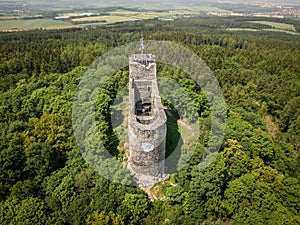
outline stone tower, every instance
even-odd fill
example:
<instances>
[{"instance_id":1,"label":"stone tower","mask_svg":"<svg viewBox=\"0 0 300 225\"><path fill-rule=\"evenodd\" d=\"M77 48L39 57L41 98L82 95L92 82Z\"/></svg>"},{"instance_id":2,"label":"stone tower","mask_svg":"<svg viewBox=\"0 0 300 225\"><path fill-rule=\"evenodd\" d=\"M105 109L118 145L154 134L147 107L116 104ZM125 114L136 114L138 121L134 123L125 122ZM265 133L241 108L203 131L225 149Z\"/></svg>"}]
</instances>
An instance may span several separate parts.
<instances>
[{"instance_id":1,"label":"stone tower","mask_svg":"<svg viewBox=\"0 0 300 225\"><path fill-rule=\"evenodd\" d=\"M140 183L146 186L151 186L164 175L164 166L166 143L166 134L167 130L166 123L167 119L160 98L157 84L156 73L156 67L155 56L150 54L144 54L143 50L144 48L142 41L141 54L135 54L130 57L129 68L130 72L129 76L129 104L128 127L129 148L130 152L129 163L129 167L132 172Z\"/></svg>"}]
</instances>

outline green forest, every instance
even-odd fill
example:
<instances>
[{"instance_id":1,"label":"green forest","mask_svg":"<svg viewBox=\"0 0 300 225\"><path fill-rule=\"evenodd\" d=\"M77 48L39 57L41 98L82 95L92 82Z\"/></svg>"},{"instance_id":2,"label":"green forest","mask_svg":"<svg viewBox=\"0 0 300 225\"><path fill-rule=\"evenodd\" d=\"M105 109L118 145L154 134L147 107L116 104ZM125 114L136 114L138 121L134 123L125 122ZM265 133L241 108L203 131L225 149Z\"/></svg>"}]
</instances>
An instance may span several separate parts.
<instances>
[{"instance_id":1,"label":"green forest","mask_svg":"<svg viewBox=\"0 0 300 225\"><path fill-rule=\"evenodd\" d=\"M300 218L300 69L300 35L266 31L253 32L245 30L232 32L224 28L244 27L244 22L238 22L229 18L187 18L170 21L148 20L92 29L36 30L17 33L0 33L0 40L0 220L0 224L7 225L49 224L64 225L83 224L92 225L185 224L213 225L246 224L300 224ZM199 139L190 141L197 145L189 161L166 181L155 186L156 198L150 198L146 192L138 187L116 183L101 176L84 160L74 136L72 124L72 105L77 86L91 64L99 57L113 48L139 40L142 32L146 40L158 40L169 41L185 47L202 58L213 72L221 86L226 103L227 114L225 136L220 150L215 155L213 162L206 166L202 159L210 134L211 117L205 94L193 80L179 69L162 63L157 65L157 76L175 81L187 92L197 110L190 118L199 121ZM98 134L105 146L118 160L122 161L125 149L115 135L110 119L114 100L118 94L128 84L128 67L124 67L108 80L97 98L96 115ZM173 92L172 96L178 102L182 101L180 93ZM176 110L174 106L163 100L165 107ZM189 152L188 143L181 151ZM250 24L255 28L264 26L260 24ZM130 173L122 178L130 180ZM84 142L89 143L88 138L82 137Z\"/></svg>"}]
</instances>

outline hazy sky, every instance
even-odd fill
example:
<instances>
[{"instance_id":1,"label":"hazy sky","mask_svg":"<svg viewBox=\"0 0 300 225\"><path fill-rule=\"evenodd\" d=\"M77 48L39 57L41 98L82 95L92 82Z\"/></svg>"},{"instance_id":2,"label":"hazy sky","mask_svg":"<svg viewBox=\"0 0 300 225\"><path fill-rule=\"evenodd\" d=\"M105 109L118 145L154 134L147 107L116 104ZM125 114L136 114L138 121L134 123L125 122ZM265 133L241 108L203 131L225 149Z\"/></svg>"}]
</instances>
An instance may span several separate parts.
<instances>
[{"instance_id":1,"label":"hazy sky","mask_svg":"<svg viewBox=\"0 0 300 225\"><path fill-rule=\"evenodd\" d=\"M209 5L209 3L213 4L213 3L222 1L223 2L227 2L244 3L249 2L247 3L254 2L279 3L283 3L300 4L300 0L242 0L189 0L150 0L152 1L146 0L0 0L0 8L1 6L1 2L14 2L35 3L39 3L39 5L42 5L43 3L52 5L53 4L72 4L89 5L105 3L110 5L114 5L118 6L118 3L122 4L131 3L143 4L144 3L151 6L151 2L155 4L155 5L168 3L168 5L174 3L176 3L182 5L188 4L186 5L206 3L205 5Z\"/></svg>"},{"instance_id":2,"label":"hazy sky","mask_svg":"<svg viewBox=\"0 0 300 225\"><path fill-rule=\"evenodd\" d=\"M99 2L97 3L106 2L115 2L113 3L120 2L127 2L129 1L128 0L112 0L114 1L108 0L47 0L49 1L43 0L23 0L24 3L25 2L46 2L50 3L69 2L80 2L84 3L89 2ZM300 0L254 0L248 0L244 1L238 0L222 0L220 1L227 1L240 3L245 2L259 2L278 3L287 3L300 4ZM220 0L210 0L211 1L205 0L166 0L162 2L170 2L183 3L181 4L187 3L191 3L212 2L219 2ZM135 2L147 3L149 4L152 2L148 0L129 0L130 1ZM0 0L1 3L1 1L10 2L21 2L22 0ZM161 0L153 0L151 1L157 2L161 2Z\"/></svg>"}]
</instances>

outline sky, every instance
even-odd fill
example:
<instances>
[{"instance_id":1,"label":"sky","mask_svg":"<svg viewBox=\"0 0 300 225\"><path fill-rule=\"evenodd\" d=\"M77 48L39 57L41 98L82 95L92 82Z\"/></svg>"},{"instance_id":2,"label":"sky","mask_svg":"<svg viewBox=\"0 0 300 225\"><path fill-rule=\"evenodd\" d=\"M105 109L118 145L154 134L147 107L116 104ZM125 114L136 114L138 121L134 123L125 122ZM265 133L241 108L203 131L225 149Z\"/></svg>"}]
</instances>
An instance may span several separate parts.
<instances>
[{"instance_id":1,"label":"sky","mask_svg":"<svg viewBox=\"0 0 300 225\"><path fill-rule=\"evenodd\" d=\"M100 7L102 2L104 6L116 6L129 5L127 4L133 5L135 4L141 6L142 4L151 5L152 4L157 6L162 4L165 5L172 6L172 4L176 5L188 5L190 6L195 4L199 6L202 2L206 6L213 5L218 2L244 3L258 2L273 3L281 3L300 4L300 0L150 0L152 1L146 0L0 0L0 10L1 8L1 2L5 2L32 3L31 5L35 5L44 6L48 5L55 6L53 5L60 6L68 6L73 5L73 7L88 7L95 6Z\"/></svg>"},{"instance_id":2,"label":"sky","mask_svg":"<svg viewBox=\"0 0 300 225\"><path fill-rule=\"evenodd\" d=\"M23 2L46 2L50 3L71 2L79 2L83 3L90 2L95 2L99 3L104 2L128 2L128 0L119 0L121 1L115 0L68 0L47 0L49 1L43 0L0 0L0 2ZM174 2L183 4L186 3L192 3L211 2L220 2L220 0L191 0L166 0L162 2ZM298 0L252 0L248 0L248 2L255 2L255 1L271 3L285 3L300 4L300 1ZM149 4L152 1L146 0L136 0L136 2L145 3ZM221 0L222 1L227 1L239 3L244 2L246 1L236 0ZM161 0L151 0L154 2L161 2Z\"/></svg>"}]
</instances>

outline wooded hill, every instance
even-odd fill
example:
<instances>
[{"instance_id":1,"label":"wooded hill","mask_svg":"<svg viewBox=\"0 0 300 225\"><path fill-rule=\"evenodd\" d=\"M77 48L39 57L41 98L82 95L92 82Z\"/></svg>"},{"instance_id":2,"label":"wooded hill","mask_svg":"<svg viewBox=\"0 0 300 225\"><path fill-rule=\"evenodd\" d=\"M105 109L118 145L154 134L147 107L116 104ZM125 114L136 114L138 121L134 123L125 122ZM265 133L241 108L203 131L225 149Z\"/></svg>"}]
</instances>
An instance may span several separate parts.
<instances>
[{"instance_id":1,"label":"wooded hill","mask_svg":"<svg viewBox=\"0 0 300 225\"><path fill-rule=\"evenodd\" d=\"M204 22L200 19L184 19L171 22L156 21L138 22L112 27L85 30L35 31L0 35L0 202L0 224L174 224L299 224L300 196L299 164L300 134L300 36L274 32L233 32L222 29L229 21L217 18ZM227 121L225 140L214 161L203 171L199 170L199 164L210 133L210 113L205 97L195 82L180 70L164 64L158 64L158 75L176 81L189 95L198 111L196 115L200 123L201 137L196 141L197 148L186 166L158 188L163 200L150 201L146 193L138 188L114 183L100 176L83 160L74 138L72 127L72 104L77 85L90 64L102 54L117 46L139 40L141 30L145 39L171 41L188 48L201 57L214 72L222 88L227 106ZM109 120L112 104L118 90L123 89L128 81L128 68L123 68L106 85L97 102L97 123L98 133L108 149L122 161L123 149L117 148L115 137ZM180 98L180 94L174 93L174 98Z\"/></svg>"}]
</instances>

